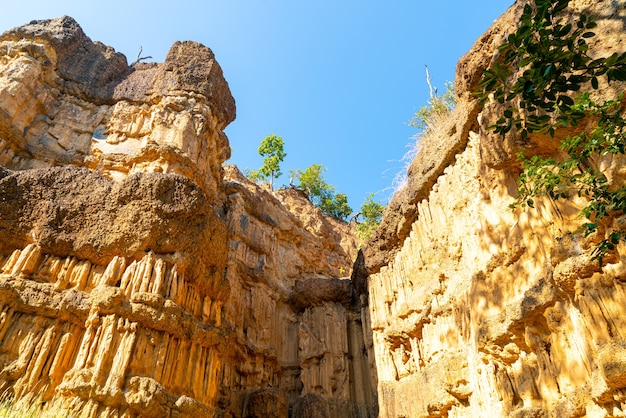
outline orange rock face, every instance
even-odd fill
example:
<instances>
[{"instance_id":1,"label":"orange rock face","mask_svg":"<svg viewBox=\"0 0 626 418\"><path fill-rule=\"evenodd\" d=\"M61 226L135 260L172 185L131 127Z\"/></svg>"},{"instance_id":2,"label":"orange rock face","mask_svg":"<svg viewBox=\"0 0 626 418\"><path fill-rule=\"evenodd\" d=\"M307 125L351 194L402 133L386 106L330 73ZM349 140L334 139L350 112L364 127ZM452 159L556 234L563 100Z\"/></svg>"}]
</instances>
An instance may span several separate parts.
<instances>
[{"instance_id":1,"label":"orange rock face","mask_svg":"<svg viewBox=\"0 0 626 418\"><path fill-rule=\"evenodd\" d=\"M44 408L87 417L248 416L288 416L290 405L310 393L336 415L369 416L374 406L374 387L370 381L359 312L349 276L357 249L351 225L325 216L295 189L271 193L248 181L234 167L222 168L231 152L223 129L235 118L235 103L211 50L194 42L174 43L164 63L127 65L124 56L97 42L92 42L72 18L33 22L0 35L0 299L0 387L3 393L40 404ZM315 405L300 401L301 417L314 412Z\"/></svg>"},{"instance_id":2,"label":"orange rock face","mask_svg":"<svg viewBox=\"0 0 626 418\"><path fill-rule=\"evenodd\" d=\"M626 410L626 314L626 251L623 242L601 268L590 256L596 237L586 237L580 232L582 198L559 202L537 198L534 208L511 210L519 169L515 156L521 146L514 136L496 137L487 129L502 109L494 101L480 105L471 97L483 70L494 61L500 43L516 24L523 2L518 2L485 33L457 66L457 106L446 121L430 133L410 169L408 187L393 197L375 236L359 252L352 225L325 216L296 189L271 191L247 180L234 166L223 166L231 152L223 129L235 118L235 103L211 50L194 42L175 43L164 63L127 65L125 56L89 39L70 17L30 23L0 35L0 392L64 414L88 417L440 417L445 416L588 417L622 416ZM601 56L624 49L623 2L573 0L568 13L572 20L582 11L600 16L589 53ZM592 161L616 187L625 183L624 156L595 156ZM525 149L531 154L556 152L555 142L531 135ZM597 92L602 98L615 97L625 86L613 83ZM606 230L625 230L624 215L614 214Z\"/></svg>"},{"instance_id":3,"label":"orange rock face","mask_svg":"<svg viewBox=\"0 0 626 418\"><path fill-rule=\"evenodd\" d=\"M458 103L449 120L422 139L423 147L411 167L408 187L393 198L379 230L361 255L354 276L364 307L364 316L369 316L378 381L378 404L380 417L501 416L526 417L592 417L621 416L624 412L624 341L626 249L623 242L602 268L590 257L595 237L585 237L579 227L585 220L578 214L585 202L577 198L568 201L536 200L535 208L510 209L517 188L515 182L520 172L515 156L523 146L513 133L503 138L487 129L503 110L496 101L480 106L470 95L477 87L482 71L497 59L498 46L516 27L524 2L518 2L481 37L469 53L459 61L455 85ZM623 2L572 0L567 13L574 21L580 11L598 16L597 36L590 45L592 57L624 52ZM624 184L624 156L595 156L593 162L617 186ZM554 140L530 135L525 154L557 153ZM616 83L595 93L604 99L617 97L625 85ZM624 230L624 216L618 214L608 222L608 229ZM568 136L567 130L556 131L555 140Z\"/></svg>"},{"instance_id":4,"label":"orange rock face","mask_svg":"<svg viewBox=\"0 0 626 418\"><path fill-rule=\"evenodd\" d=\"M226 168L225 188L227 196L226 217L231 236L227 276L230 287L230 296L224 307L224 322L235 330L236 335L231 358L224 367L224 381L232 411L244 410L255 416L248 408L247 397L251 390L262 388L280 389L292 404L308 394L317 395L335 413L330 416L370 416L373 407L374 395L364 343L360 313L351 281L346 277L349 273L356 250L356 243L349 224L322 215L320 210L313 207L301 193L291 189L271 192L245 179L233 165ZM314 406L302 409L301 417L315 412Z\"/></svg>"},{"instance_id":5,"label":"orange rock face","mask_svg":"<svg viewBox=\"0 0 626 418\"><path fill-rule=\"evenodd\" d=\"M224 273L227 265L229 235L222 213L222 163L231 152L222 130L234 117L234 102L210 49L195 43L175 43L164 64L129 68L123 55L90 40L70 17L32 23L0 36L0 116L2 157L0 216L0 267L2 312L0 378L2 388L18 398L31 398L62 411L83 416L211 416L219 414L220 369L234 332L221 325L223 304L230 292ZM207 63L200 69L193 65L192 57Z\"/></svg>"}]
</instances>

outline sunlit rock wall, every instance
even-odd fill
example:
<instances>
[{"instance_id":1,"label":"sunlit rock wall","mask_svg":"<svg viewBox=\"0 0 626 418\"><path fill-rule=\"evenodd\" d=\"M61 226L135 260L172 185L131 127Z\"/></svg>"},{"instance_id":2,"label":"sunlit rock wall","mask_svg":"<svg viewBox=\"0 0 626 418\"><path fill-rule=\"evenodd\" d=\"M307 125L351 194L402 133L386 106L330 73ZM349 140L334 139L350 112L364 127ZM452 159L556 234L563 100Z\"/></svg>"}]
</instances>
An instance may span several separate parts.
<instances>
[{"instance_id":1,"label":"sunlit rock wall","mask_svg":"<svg viewBox=\"0 0 626 418\"><path fill-rule=\"evenodd\" d=\"M210 49L192 42L174 43L163 64L139 64L129 67L124 56L88 38L73 19L65 17L46 21L36 21L0 35L0 166L0 244L0 390L5 394L85 417L131 416L212 416L222 414L219 405L222 363L235 333L221 324L229 286L224 274L227 264L229 235L223 216L222 163L231 153L223 129L235 116L234 101Z\"/></svg>"},{"instance_id":2,"label":"sunlit rock wall","mask_svg":"<svg viewBox=\"0 0 626 418\"><path fill-rule=\"evenodd\" d=\"M596 242L614 229L623 231L626 226L625 216L614 217L596 236L584 237L580 230L582 199L555 202L548 199L537 199L534 209L510 209L517 188L515 182L520 171L514 158L521 145L512 134L503 140L486 129L501 110L490 102L483 109L469 97L476 87L482 70L493 62L499 43L514 29L523 3L518 2L483 36L459 63L455 87L459 103L447 122L423 139L423 150L411 166L409 186L391 201L381 228L359 257L354 276L372 331L371 357L375 358L379 412L381 417L500 416L533 417L622 416L626 411L626 247L621 243L617 253L605 259L603 269L590 256ZM598 55L624 52L626 3L605 1L574 1L571 10L574 20L578 11L597 15L599 25L591 52ZM616 186L625 182L624 157L597 157L593 161ZM548 138L531 137L527 152L558 152ZM597 94L606 99L623 91L624 85L603 86ZM569 134L557 131L556 140Z\"/></svg>"},{"instance_id":3,"label":"sunlit rock wall","mask_svg":"<svg viewBox=\"0 0 626 418\"><path fill-rule=\"evenodd\" d=\"M63 414L91 417L158 417L179 416L282 417L341 416L358 418L375 416L375 381L371 377L359 302L349 277L356 252L354 226L325 216L297 190L269 191L246 180L235 167L222 168L231 152L223 129L235 118L235 103L210 49L193 42L175 42L162 64L136 63L128 67L125 56L89 39L71 17L64 18L34 22L0 35L0 392Z\"/></svg>"},{"instance_id":4,"label":"sunlit rock wall","mask_svg":"<svg viewBox=\"0 0 626 418\"><path fill-rule=\"evenodd\" d=\"M230 157L228 142L222 130L235 118L235 104L221 70L210 49L193 42L175 42L162 65L138 63L129 68L123 55L98 42L92 42L73 19L65 17L46 21L39 21L5 32L0 38L0 62L2 73L0 84L0 165L10 169L27 169L69 164L86 166L110 179L119 180L133 173L156 172L182 174L202 187L211 199L222 182L221 163Z\"/></svg>"},{"instance_id":5,"label":"sunlit rock wall","mask_svg":"<svg viewBox=\"0 0 626 418\"><path fill-rule=\"evenodd\" d=\"M351 225L322 215L299 191L292 189L270 192L246 179L234 166L227 166L225 180L227 224L231 234L227 277L230 287L230 296L224 306L224 323L235 329L236 336L230 351L231 359L224 369L223 384L231 416L276 416L266 410L268 404L277 404L276 398L284 399L292 405L293 417L323 416L372 417L375 388L370 381L364 344L360 312L352 283L348 278L356 252L356 244Z\"/></svg>"}]
</instances>

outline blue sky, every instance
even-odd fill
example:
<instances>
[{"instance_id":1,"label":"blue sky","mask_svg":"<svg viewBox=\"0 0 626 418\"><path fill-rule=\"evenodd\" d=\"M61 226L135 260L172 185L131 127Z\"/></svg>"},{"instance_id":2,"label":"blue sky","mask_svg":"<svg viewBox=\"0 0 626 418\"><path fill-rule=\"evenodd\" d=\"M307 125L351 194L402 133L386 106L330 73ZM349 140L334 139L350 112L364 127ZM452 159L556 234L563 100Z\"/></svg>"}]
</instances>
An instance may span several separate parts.
<instances>
[{"instance_id":1,"label":"blue sky","mask_svg":"<svg viewBox=\"0 0 626 418\"><path fill-rule=\"evenodd\" d=\"M445 82L453 80L457 61L494 20L512 4L513 0L449 1L415 0L390 0L385 2L369 0L291 0L119 1L21 0L4 5L0 14L0 32L32 20L70 15L76 19L90 38L104 43L125 54L129 62L135 61L140 44L144 55L151 55L157 63L163 60L171 44L177 40L194 40L204 44L213 50L223 70L237 104L237 118L226 130L233 151L230 161L243 169L257 169L263 162L256 149L263 138L272 132L283 137L287 156L283 164L283 175L276 184L289 183L289 169L304 169L314 163L327 167L325 178L337 191L348 195L350 204L355 212L370 193L384 203L390 198L393 178L403 167L401 160L415 133L407 124L413 113L428 101L428 89L425 79L425 64L429 67L433 82L442 90Z\"/></svg>"}]
</instances>

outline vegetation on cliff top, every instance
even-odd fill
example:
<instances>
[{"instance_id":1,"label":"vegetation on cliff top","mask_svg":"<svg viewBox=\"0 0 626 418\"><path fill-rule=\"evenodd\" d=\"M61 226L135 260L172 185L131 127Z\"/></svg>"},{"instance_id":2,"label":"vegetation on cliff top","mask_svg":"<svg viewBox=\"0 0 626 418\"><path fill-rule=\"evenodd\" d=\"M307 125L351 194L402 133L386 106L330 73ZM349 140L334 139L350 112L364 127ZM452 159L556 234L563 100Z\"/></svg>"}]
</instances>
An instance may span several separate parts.
<instances>
[{"instance_id":1,"label":"vegetation on cliff top","mask_svg":"<svg viewBox=\"0 0 626 418\"><path fill-rule=\"evenodd\" d=\"M426 69L426 80L429 90L429 99L426 105L420 107L414 114L408 122L409 126L418 130L412 137L412 141L408 146L408 150L400 160L404 165L403 169L396 174L392 182L392 189L396 192L405 187L408 181L408 170L411 164L421 149L423 144L423 139L433 133L443 122L449 115L456 105L456 98L452 82L447 81L444 85L445 89L444 94L439 94L437 87L432 85L432 78L427 66Z\"/></svg>"},{"instance_id":2,"label":"vegetation on cliff top","mask_svg":"<svg viewBox=\"0 0 626 418\"><path fill-rule=\"evenodd\" d=\"M426 69L426 81L429 88L429 99L426 105L421 107L415 113L408 123L412 127L418 129L418 133L413 137L418 139L431 131L437 126L449 115L450 111L454 108L456 103L453 85L450 81L445 83L445 92L441 95L438 94L438 89L432 85L432 79L427 66Z\"/></svg>"},{"instance_id":3,"label":"vegetation on cliff top","mask_svg":"<svg viewBox=\"0 0 626 418\"><path fill-rule=\"evenodd\" d=\"M313 164L303 171L299 170L290 171L294 182L294 186L304 192L313 204L321 209L323 213L345 220L353 212L348 203L347 195L340 193L335 193L335 188L325 181L323 174L327 169L320 164Z\"/></svg>"},{"instance_id":4,"label":"vegetation on cliff top","mask_svg":"<svg viewBox=\"0 0 626 418\"><path fill-rule=\"evenodd\" d=\"M335 187L325 181L323 174L326 168L318 164L313 164L303 171L299 170L291 170L290 186L302 190L313 204L321 209L323 213L345 220L353 212L348 203L347 194L335 193ZM271 134L263 139L258 149L259 155L263 157L263 165L257 170L246 170L245 175L254 182L266 182L273 191L273 180L281 175L280 166L287 155L284 151L284 142L281 136Z\"/></svg>"},{"instance_id":5,"label":"vegetation on cliff top","mask_svg":"<svg viewBox=\"0 0 626 418\"><path fill-rule=\"evenodd\" d=\"M272 134L265 137L262 141L258 149L259 155L263 157L263 165L257 170L250 171L247 176L254 181L267 181L269 178L269 185L271 190L273 190L274 179L281 176L280 166L284 159L287 155L284 151L284 143L282 137Z\"/></svg>"},{"instance_id":6,"label":"vegetation on cliff top","mask_svg":"<svg viewBox=\"0 0 626 418\"><path fill-rule=\"evenodd\" d=\"M373 200L374 194L370 194L363 203L360 211L357 215L363 216L363 220L357 224L357 237L364 243L373 233L381 222L383 213L385 206L380 203Z\"/></svg>"},{"instance_id":7,"label":"vegetation on cliff top","mask_svg":"<svg viewBox=\"0 0 626 418\"><path fill-rule=\"evenodd\" d=\"M626 53L615 53L608 57L594 58L590 56L587 40L596 36L592 31L597 25L593 18L582 13L572 24L562 13L568 6L571 0L535 0L533 5L527 4L524 8L519 27L500 47L500 59L489 69L484 71L477 96L484 103L492 98L506 108L491 130L504 136L512 130L527 146L529 134L547 134L553 137L557 129L565 127L578 127L583 119L597 121L592 129L579 128L581 133L562 139L560 149L566 156L562 158L546 155L526 156L523 148L518 157L523 171L519 177L517 198L513 206L534 206L534 197L547 196L553 199L566 199L574 195L584 197L589 201L581 213L587 220L581 228L586 237L597 232L601 238L592 255L601 262L607 253L614 250L619 241L626 239L626 232L610 228L608 221L614 216L623 214L626 209L626 185L612 184L593 161L594 156L624 154L626 145L626 123L622 109L623 94L605 101L595 101L590 93L577 94L582 88L598 90L602 78L608 83L626 80ZM512 77L521 68L525 70L518 78Z\"/></svg>"},{"instance_id":8,"label":"vegetation on cliff top","mask_svg":"<svg viewBox=\"0 0 626 418\"><path fill-rule=\"evenodd\" d=\"M290 186L302 190L306 195L313 205L321 209L323 213L346 221L353 211L348 202L348 195L341 193L335 193L335 187L323 179L326 168L319 164L313 164L303 171L298 169L291 171ZM259 155L264 156L263 165L257 170L246 170L245 174L251 180L257 182L267 182L273 191L273 181L281 175L280 166L287 155L284 151L284 142L281 136L271 134L263 139L258 149ZM364 223L359 229L361 238L368 237L380 221L383 205L373 201L371 194L362 205L361 212L364 217ZM380 211L380 215L375 215L373 211L374 205L376 210Z\"/></svg>"}]
</instances>

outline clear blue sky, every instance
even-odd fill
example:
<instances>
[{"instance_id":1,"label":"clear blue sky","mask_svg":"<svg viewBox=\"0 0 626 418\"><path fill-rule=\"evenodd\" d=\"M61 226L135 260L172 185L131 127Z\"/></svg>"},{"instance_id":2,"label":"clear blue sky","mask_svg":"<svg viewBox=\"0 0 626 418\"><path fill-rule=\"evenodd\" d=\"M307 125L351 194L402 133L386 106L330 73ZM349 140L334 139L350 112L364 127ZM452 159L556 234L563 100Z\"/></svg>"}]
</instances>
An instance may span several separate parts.
<instances>
[{"instance_id":1,"label":"clear blue sky","mask_svg":"<svg viewBox=\"0 0 626 418\"><path fill-rule=\"evenodd\" d=\"M394 176L403 167L401 160L415 131L406 124L414 111L427 102L428 92L424 71L428 64L434 84L443 89L444 82L454 80L456 61L514 0L448 1L416 0L257 0L153 1L19 0L3 5L0 15L0 32L33 20L70 15L76 19L90 38L104 43L125 54L130 63L136 58L140 44L144 55L151 55L157 63L163 60L171 44L177 40L195 40L213 49L237 102L237 118L226 130L232 149L231 161L243 169L257 169L263 162L257 151L260 140L272 133L283 136L287 155L278 184L289 182L289 169L304 169L312 164L323 164L327 169L324 178L340 192L348 195L350 204L356 211L369 193L376 193L375 200L387 201Z\"/></svg>"}]
</instances>

